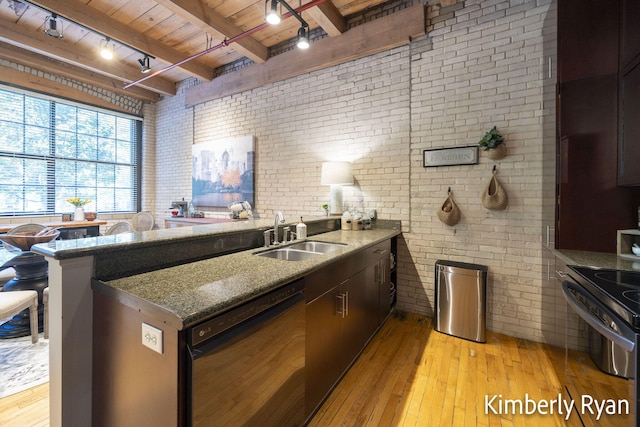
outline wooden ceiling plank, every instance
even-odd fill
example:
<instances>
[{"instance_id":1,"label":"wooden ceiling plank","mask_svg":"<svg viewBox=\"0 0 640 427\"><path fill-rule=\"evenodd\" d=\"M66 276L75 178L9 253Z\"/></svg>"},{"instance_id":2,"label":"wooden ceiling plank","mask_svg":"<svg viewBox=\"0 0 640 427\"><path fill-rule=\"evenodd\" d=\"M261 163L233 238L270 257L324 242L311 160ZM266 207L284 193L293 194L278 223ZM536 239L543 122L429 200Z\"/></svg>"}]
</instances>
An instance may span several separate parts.
<instances>
[{"instance_id":1,"label":"wooden ceiling plank","mask_svg":"<svg viewBox=\"0 0 640 427\"><path fill-rule=\"evenodd\" d=\"M18 72L11 68L0 66L0 81L12 85L45 93L63 98L85 103L131 114L132 112L125 109L118 105L91 94L30 73Z\"/></svg>"},{"instance_id":2,"label":"wooden ceiling plank","mask_svg":"<svg viewBox=\"0 0 640 427\"><path fill-rule=\"evenodd\" d=\"M335 37L345 32L347 29L346 21L337 8L331 0L328 0L314 7L311 8L305 12L322 27L327 34L331 37Z\"/></svg>"},{"instance_id":3,"label":"wooden ceiling plank","mask_svg":"<svg viewBox=\"0 0 640 427\"><path fill-rule=\"evenodd\" d=\"M351 29L339 36L320 40L313 43L308 51L292 50L271 58L265 64L255 64L217 78L212 81L188 88L185 93L185 102L187 107L260 87L265 85L380 52L409 43L412 38L426 34L426 15L424 5L419 4L387 16Z\"/></svg>"},{"instance_id":4,"label":"wooden ceiling plank","mask_svg":"<svg viewBox=\"0 0 640 427\"><path fill-rule=\"evenodd\" d=\"M103 76L76 66L63 62L7 44L0 43L0 58L60 76L73 80L108 90L115 93L146 101L155 102L161 99L159 94L139 87L133 87L129 89L123 89L121 81Z\"/></svg>"},{"instance_id":5,"label":"wooden ceiling plank","mask_svg":"<svg viewBox=\"0 0 640 427\"><path fill-rule=\"evenodd\" d=\"M237 27L229 21L199 0L155 0L160 4L199 28L203 31L211 34L220 40L224 40L240 34L244 31ZM268 57L268 48L249 36L242 39L235 44L235 49L247 57L258 63L262 63L266 61Z\"/></svg>"},{"instance_id":6,"label":"wooden ceiling plank","mask_svg":"<svg viewBox=\"0 0 640 427\"><path fill-rule=\"evenodd\" d=\"M88 55L83 51L51 38L40 32L24 33L15 28L19 25L0 20L0 41L38 53L46 53L46 55L82 68L126 82L138 80L140 73L139 68L120 63L113 63L99 62L93 57ZM166 95L176 95L175 84L168 80L160 78L153 78L141 85L147 89Z\"/></svg>"},{"instance_id":7,"label":"wooden ceiling plank","mask_svg":"<svg viewBox=\"0 0 640 427\"><path fill-rule=\"evenodd\" d=\"M30 0L34 3L72 21L81 23L91 29L148 54L168 64L178 63L189 56L184 53L171 48L133 29L125 24L101 13L95 9L84 5L76 0ZM213 76L213 69L196 61L189 61L178 67L193 77L205 80L211 80Z\"/></svg>"}]
</instances>

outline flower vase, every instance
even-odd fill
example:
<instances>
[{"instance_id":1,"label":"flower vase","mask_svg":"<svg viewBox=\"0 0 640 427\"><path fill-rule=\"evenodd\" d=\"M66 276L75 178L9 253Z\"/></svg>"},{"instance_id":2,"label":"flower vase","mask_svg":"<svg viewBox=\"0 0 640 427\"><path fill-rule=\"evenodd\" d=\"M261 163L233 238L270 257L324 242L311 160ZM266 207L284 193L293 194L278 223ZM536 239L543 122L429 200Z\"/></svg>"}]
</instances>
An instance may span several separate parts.
<instances>
[{"instance_id":1,"label":"flower vase","mask_svg":"<svg viewBox=\"0 0 640 427\"><path fill-rule=\"evenodd\" d=\"M84 221L85 219L84 212L84 208L82 207L76 207L75 210L74 217L74 221Z\"/></svg>"}]
</instances>

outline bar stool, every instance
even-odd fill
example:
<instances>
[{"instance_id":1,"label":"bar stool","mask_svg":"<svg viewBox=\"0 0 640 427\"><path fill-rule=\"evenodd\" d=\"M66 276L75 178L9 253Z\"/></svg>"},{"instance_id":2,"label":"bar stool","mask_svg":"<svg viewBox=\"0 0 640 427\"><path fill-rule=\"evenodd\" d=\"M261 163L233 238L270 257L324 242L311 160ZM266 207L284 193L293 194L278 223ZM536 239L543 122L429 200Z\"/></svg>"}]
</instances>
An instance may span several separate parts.
<instances>
[{"instance_id":1,"label":"bar stool","mask_svg":"<svg viewBox=\"0 0 640 427\"><path fill-rule=\"evenodd\" d=\"M28 308L30 316L30 327L32 339L32 343L38 342L38 314L37 310L38 306L38 293L33 290L26 290L24 291L10 291L0 292L0 319L4 319L15 315Z\"/></svg>"}]
</instances>

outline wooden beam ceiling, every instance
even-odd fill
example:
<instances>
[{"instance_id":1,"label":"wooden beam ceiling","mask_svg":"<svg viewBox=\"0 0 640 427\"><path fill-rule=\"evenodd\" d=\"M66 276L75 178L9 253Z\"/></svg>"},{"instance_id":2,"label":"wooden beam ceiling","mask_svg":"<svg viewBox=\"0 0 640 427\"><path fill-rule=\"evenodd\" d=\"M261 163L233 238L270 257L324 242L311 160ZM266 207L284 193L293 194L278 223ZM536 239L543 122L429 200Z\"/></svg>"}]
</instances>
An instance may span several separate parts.
<instances>
[{"instance_id":1,"label":"wooden beam ceiling","mask_svg":"<svg viewBox=\"0 0 640 427\"><path fill-rule=\"evenodd\" d=\"M313 51L291 50L271 58L265 64L255 64L241 69L235 72L223 75L210 82L191 87L185 93L187 106L192 106L205 102L259 87L275 82L380 52L409 43L411 39L426 34L425 8L421 3L385 17L354 28L337 37L323 39L313 43Z\"/></svg>"},{"instance_id":2,"label":"wooden beam ceiling","mask_svg":"<svg viewBox=\"0 0 640 427\"><path fill-rule=\"evenodd\" d=\"M313 42L310 52L303 54L292 51L269 58L269 48L296 37L299 24L295 19L286 20L276 27L263 25L265 0L49 0L0 0L0 58L35 69L148 102L155 102L163 96L176 95L176 83L190 77L204 82L199 88L209 97L257 86L376 52L410 33L405 22L392 19L398 29L381 24L402 11L380 19L376 25L365 24L368 29L348 28L345 17L382 7L383 0L326 0L321 4L302 3L304 17L312 30L321 27L330 37ZM41 86L39 90L51 90L53 95L65 91L47 81L35 81L30 72L21 73L19 67L9 66L0 70L7 82L18 85L23 80L25 87ZM46 17L51 13L59 14L64 24L64 38L58 39L45 35ZM105 36L117 43L117 59L109 63L96 56L97 47ZM255 63L236 72L212 80L216 68L235 62L244 57ZM152 72L143 82L139 61L145 55L150 55ZM227 45L226 41L255 28L261 30ZM425 20L422 12L418 18ZM209 49L220 44L221 48ZM293 8L299 5L289 2Z\"/></svg>"},{"instance_id":3,"label":"wooden beam ceiling","mask_svg":"<svg viewBox=\"0 0 640 427\"><path fill-rule=\"evenodd\" d=\"M137 31L132 27L88 7L79 1L75 0L30 0L35 4L85 26L97 32L108 36L113 39L146 53L167 64L177 63L185 58L185 54L169 47ZM196 61L190 61L180 66L181 69L193 77L205 80L212 80L213 72L211 68Z\"/></svg>"}]
</instances>

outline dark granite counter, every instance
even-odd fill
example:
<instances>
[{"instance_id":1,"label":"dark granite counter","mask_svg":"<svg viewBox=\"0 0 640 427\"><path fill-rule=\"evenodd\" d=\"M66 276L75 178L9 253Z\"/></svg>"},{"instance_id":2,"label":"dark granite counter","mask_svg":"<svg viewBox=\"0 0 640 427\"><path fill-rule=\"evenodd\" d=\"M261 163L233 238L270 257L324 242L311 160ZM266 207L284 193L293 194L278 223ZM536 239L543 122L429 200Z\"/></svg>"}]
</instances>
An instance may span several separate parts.
<instances>
[{"instance_id":1,"label":"dark granite counter","mask_svg":"<svg viewBox=\"0 0 640 427\"><path fill-rule=\"evenodd\" d=\"M255 256L254 254L265 250L265 248L253 249L113 280L107 281L93 280L93 290L111 297L126 305L149 315L176 329L181 330L288 282L296 279L362 249L401 234L399 229L375 229L362 231L332 231L312 236L308 240L347 244L344 248L332 253L322 255L303 261L287 261Z\"/></svg>"},{"instance_id":2,"label":"dark granite counter","mask_svg":"<svg viewBox=\"0 0 640 427\"><path fill-rule=\"evenodd\" d=\"M224 223L127 233L66 241L54 241L47 244L35 245L32 251L60 261L84 257L93 257L94 269L92 277L101 280L110 280L179 265L259 247L264 244L263 231L273 228L273 219L261 219L229 223ZM306 218L309 236L339 229L339 218L334 217ZM380 221L380 228L386 228L396 221ZM282 225L295 229L296 222ZM400 228L393 224L391 228Z\"/></svg>"}]
</instances>

